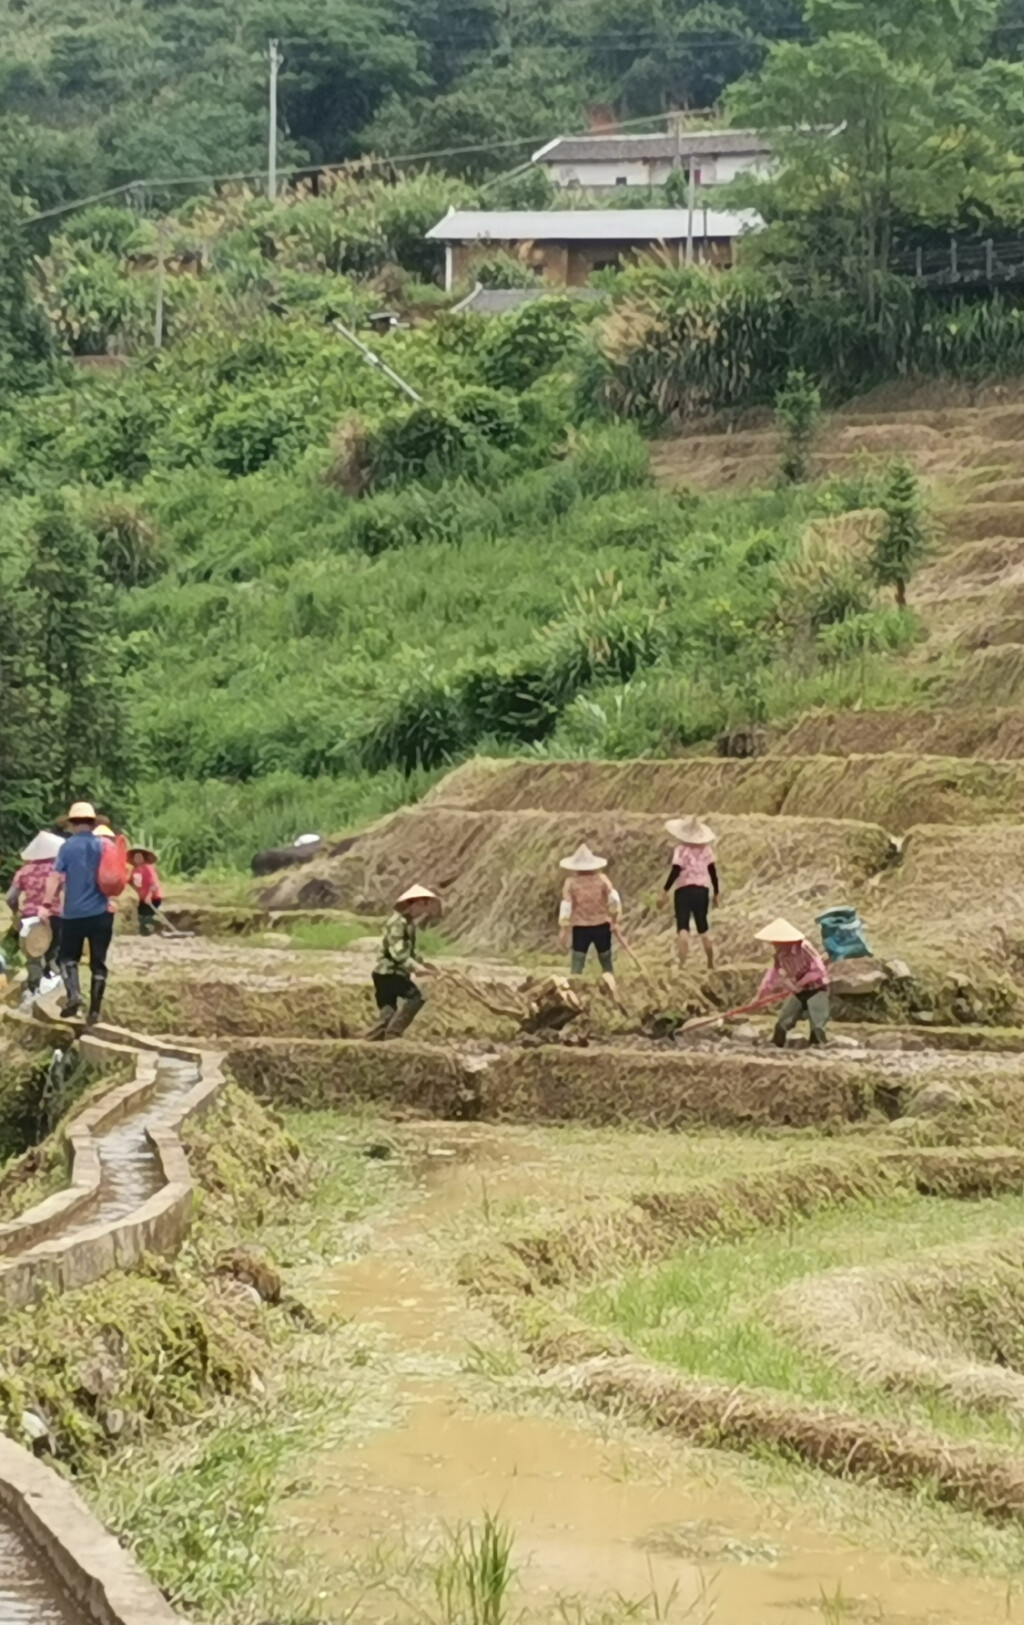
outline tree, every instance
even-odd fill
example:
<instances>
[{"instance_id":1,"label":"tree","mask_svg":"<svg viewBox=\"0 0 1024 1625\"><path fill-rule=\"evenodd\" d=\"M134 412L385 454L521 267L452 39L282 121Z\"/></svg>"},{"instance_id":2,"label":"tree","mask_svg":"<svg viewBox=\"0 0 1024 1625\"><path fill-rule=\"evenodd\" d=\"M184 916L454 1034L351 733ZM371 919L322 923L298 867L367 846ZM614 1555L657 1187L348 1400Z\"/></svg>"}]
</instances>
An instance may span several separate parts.
<instances>
[{"instance_id":1,"label":"tree","mask_svg":"<svg viewBox=\"0 0 1024 1625\"><path fill-rule=\"evenodd\" d=\"M852 281L871 315L877 309L878 289L891 265L894 243L901 228L959 229L999 220L1009 224L1024 221L1024 65L981 59L997 13L994 0L804 0L806 19L815 37L808 43L781 42L772 46L761 73L736 86L728 101L733 117L775 134L780 167L776 175L739 186L740 195L760 209L771 226L760 250Z\"/></svg>"},{"instance_id":2,"label":"tree","mask_svg":"<svg viewBox=\"0 0 1024 1625\"><path fill-rule=\"evenodd\" d=\"M891 465L882 505L885 515L885 523L875 544L872 560L872 569L877 585L894 587L897 608L906 608L906 588L911 576L927 550L929 535L927 519L916 473L909 463L901 459Z\"/></svg>"},{"instance_id":3,"label":"tree","mask_svg":"<svg viewBox=\"0 0 1024 1625\"><path fill-rule=\"evenodd\" d=\"M86 794L110 808L129 789L131 754L127 705L124 700L121 646L114 629L113 594L102 575L95 536L70 509L64 496L54 492L41 497L37 517L28 534L29 560L23 587L31 605L32 643L22 651L30 670L40 672L46 707L46 727L36 742L47 764L49 801L66 804L75 794ZM48 808L41 807L37 816L47 817Z\"/></svg>"},{"instance_id":4,"label":"tree","mask_svg":"<svg viewBox=\"0 0 1024 1625\"><path fill-rule=\"evenodd\" d=\"M790 482L799 483L807 478L809 452L820 424L821 414L821 397L819 389L802 370L790 370L785 385L776 395L775 406L776 421L783 433L785 444L782 466L783 478Z\"/></svg>"},{"instance_id":5,"label":"tree","mask_svg":"<svg viewBox=\"0 0 1024 1625\"><path fill-rule=\"evenodd\" d=\"M617 100L623 112L630 116L660 113L675 108L703 108L715 105L726 86L757 66L763 56L767 39L796 29L801 21L799 0L645 0L599 0L589 19L594 60L617 88Z\"/></svg>"},{"instance_id":6,"label":"tree","mask_svg":"<svg viewBox=\"0 0 1024 1625\"><path fill-rule=\"evenodd\" d=\"M11 578L11 561L0 559L0 592L4 608L0 620L0 826L0 870L6 881L16 863L13 856L38 828L49 802L48 753L40 744L47 738L46 687L38 656L38 604L20 581Z\"/></svg>"},{"instance_id":7,"label":"tree","mask_svg":"<svg viewBox=\"0 0 1024 1625\"><path fill-rule=\"evenodd\" d=\"M25 390L46 380L52 359L48 332L42 314L31 299L28 283L28 253L24 236L24 212L7 185L0 169L0 401L6 393Z\"/></svg>"}]
</instances>

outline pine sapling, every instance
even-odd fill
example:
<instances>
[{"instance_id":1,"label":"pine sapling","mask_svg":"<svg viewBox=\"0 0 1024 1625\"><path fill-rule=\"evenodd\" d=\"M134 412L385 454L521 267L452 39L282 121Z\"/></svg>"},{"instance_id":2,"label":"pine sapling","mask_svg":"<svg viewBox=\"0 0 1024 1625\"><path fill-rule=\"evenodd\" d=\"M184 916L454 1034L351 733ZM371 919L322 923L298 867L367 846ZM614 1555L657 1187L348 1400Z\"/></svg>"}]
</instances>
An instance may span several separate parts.
<instances>
[{"instance_id":1,"label":"pine sapling","mask_svg":"<svg viewBox=\"0 0 1024 1625\"><path fill-rule=\"evenodd\" d=\"M788 373L785 386L777 393L775 401L775 417L783 436L782 476L788 483L802 483L808 476L808 455L819 430L821 417L821 399L819 389L802 370L792 370Z\"/></svg>"},{"instance_id":2,"label":"pine sapling","mask_svg":"<svg viewBox=\"0 0 1024 1625\"><path fill-rule=\"evenodd\" d=\"M882 504L885 515L885 523L876 541L872 561L873 574L877 585L894 587L896 606L905 609L907 584L926 552L929 539L928 518L915 469L901 458L891 465Z\"/></svg>"}]
</instances>

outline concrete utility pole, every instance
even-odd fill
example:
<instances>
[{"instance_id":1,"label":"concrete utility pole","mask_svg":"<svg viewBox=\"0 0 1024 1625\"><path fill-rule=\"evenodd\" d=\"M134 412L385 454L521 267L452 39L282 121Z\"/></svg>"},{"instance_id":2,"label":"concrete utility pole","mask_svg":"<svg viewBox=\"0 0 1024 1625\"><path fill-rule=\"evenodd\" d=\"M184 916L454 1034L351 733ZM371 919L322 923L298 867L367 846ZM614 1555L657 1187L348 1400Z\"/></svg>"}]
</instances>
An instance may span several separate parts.
<instances>
[{"instance_id":1,"label":"concrete utility pole","mask_svg":"<svg viewBox=\"0 0 1024 1625\"><path fill-rule=\"evenodd\" d=\"M694 217L696 188L695 183L695 159L692 150L689 157L688 190L688 209L686 251L686 266L692 266L694 258Z\"/></svg>"},{"instance_id":2,"label":"concrete utility pole","mask_svg":"<svg viewBox=\"0 0 1024 1625\"><path fill-rule=\"evenodd\" d=\"M162 348L164 320L165 239L165 229L162 219L157 226L157 252L154 331L154 344L157 349Z\"/></svg>"},{"instance_id":3,"label":"concrete utility pole","mask_svg":"<svg viewBox=\"0 0 1024 1625\"><path fill-rule=\"evenodd\" d=\"M269 90L268 165L268 174L267 185L268 197L272 202L276 196L277 174L277 138L278 130L277 97L278 71L283 59L280 53L277 39L271 39L268 43L268 55L270 67Z\"/></svg>"},{"instance_id":4,"label":"concrete utility pole","mask_svg":"<svg viewBox=\"0 0 1024 1625\"><path fill-rule=\"evenodd\" d=\"M386 376L413 401L418 404L423 404L423 398L413 387L366 345L346 326L336 318L332 324L336 331L354 346L371 367L377 368Z\"/></svg>"}]
</instances>

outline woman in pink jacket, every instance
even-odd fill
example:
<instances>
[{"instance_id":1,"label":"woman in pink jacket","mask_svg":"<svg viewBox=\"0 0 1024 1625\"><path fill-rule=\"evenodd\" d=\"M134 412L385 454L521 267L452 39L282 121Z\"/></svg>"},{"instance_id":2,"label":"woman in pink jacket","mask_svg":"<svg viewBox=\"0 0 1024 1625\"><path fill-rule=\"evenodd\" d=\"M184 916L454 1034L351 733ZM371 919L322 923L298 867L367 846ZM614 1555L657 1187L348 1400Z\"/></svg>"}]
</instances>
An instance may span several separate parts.
<instances>
[{"instance_id":1,"label":"woman in pink jacket","mask_svg":"<svg viewBox=\"0 0 1024 1625\"><path fill-rule=\"evenodd\" d=\"M798 929L781 917L756 934L756 940L771 944L775 950L773 964L764 976L758 992L758 1000L769 1000L774 995L788 994L780 1010L773 1035L773 1042L780 1048L785 1047L788 1034L804 1015L809 1019L811 1045L823 1045L827 1041L826 1028L830 1013L829 996L830 977L825 961Z\"/></svg>"},{"instance_id":2,"label":"woman in pink jacket","mask_svg":"<svg viewBox=\"0 0 1024 1625\"><path fill-rule=\"evenodd\" d=\"M46 931L39 918L39 911L44 905L44 896L47 880L54 868L54 862L63 844L62 838L48 831L40 831L21 853L22 866L16 871L6 897L7 905L19 916L23 946L27 943L32 926L45 943ZM52 973L56 962L60 927L60 909L58 904L51 908L50 942L40 951L32 952L34 940L26 953L28 994L34 997L46 976Z\"/></svg>"}]
</instances>

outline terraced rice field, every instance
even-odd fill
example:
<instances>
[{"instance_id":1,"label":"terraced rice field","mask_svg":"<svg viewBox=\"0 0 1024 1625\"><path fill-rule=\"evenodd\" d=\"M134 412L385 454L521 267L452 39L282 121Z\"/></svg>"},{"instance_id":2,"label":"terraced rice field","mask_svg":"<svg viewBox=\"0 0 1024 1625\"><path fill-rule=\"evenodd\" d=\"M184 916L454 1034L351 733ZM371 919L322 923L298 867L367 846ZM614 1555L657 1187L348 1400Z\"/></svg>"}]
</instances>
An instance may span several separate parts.
<instances>
[{"instance_id":1,"label":"terraced rice field","mask_svg":"<svg viewBox=\"0 0 1024 1625\"><path fill-rule=\"evenodd\" d=\"M274 1583L225 1602L218 1617L242 1625L255 1618L613 1625L631 1619L755 1625L871 1620L914 1625L1024 1618L1024 1085L1024 610L1023 408L1011 398L937 406L905 397L899 410L880 401L835 419L821 448L822 467L902 448L915 455L944 508L943 543L914 589L931 638L910 656L930 677L932 709L808 716L753 761L472 762L335 859L318 861L260 886L263 910L343 910L332 948L329 914L310 931L226 940L116 941L109 1001L111 1019L153 1034L218 1041L231 1077L296 1123L313 1109L324 1165L357 1135L400 1172L378 1214L351 1227L336 1258L297 1254L292 1279L329 1328L330 1362L309 1360L334 1422L311 1438L293 1437L270 1485L260 1541L279 1557ZM437 979L424 1015L403 1045L365 1045L374 922L413 878L443 892L448 943L438 957L499 992L559 962L553 943L560 857L583 839L609 855L642 971L624 965L625 1017L590 996L582 1043L523 1044L511 1019L484 1010L457 980ZM835 903L855 903L865 918L878 978L839 982L833 1049L774 1051L763 1027L694 1039L678 1031L686 1014L723 1009L752 995L762 970L753 932L779 912L813 932L815 916ZM660 895L670 849L664 818L697 811L714 821L725 899L714 920L719 967L679 976ZM693 484L754 482L775 468L772 437L757 430L692 437L658 451L661 475ZM508 1580L489 1615L468 1600L464 1559L488 1514L509 1534Z\"/></svg>"}]
</instances>

